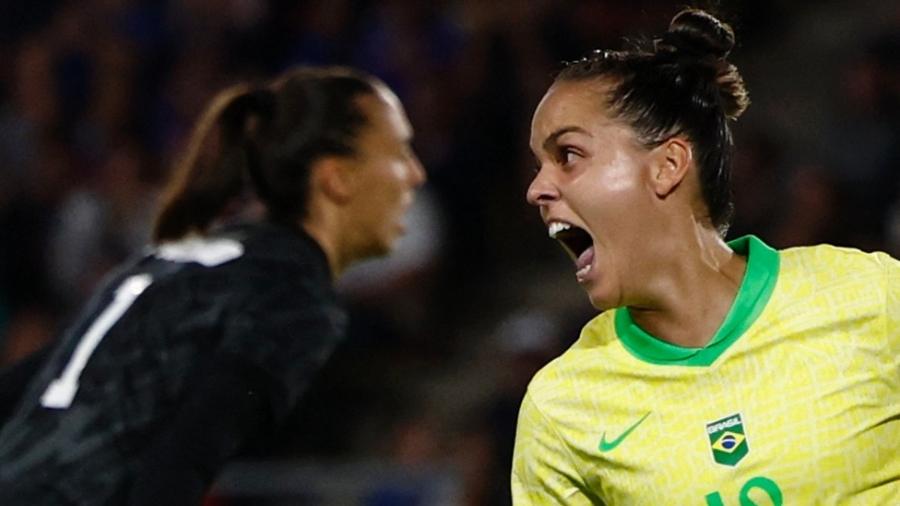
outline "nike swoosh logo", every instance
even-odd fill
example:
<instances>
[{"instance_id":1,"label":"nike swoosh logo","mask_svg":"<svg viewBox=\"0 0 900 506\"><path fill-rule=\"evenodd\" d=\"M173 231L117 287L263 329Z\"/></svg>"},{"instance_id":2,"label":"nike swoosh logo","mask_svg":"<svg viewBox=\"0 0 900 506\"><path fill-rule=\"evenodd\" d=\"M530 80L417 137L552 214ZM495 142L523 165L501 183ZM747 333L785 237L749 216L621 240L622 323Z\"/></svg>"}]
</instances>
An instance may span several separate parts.
<instances>
[{"instance_id":1,"label":"nike swoosh logo","mask_svg":"<svg viewBox=\"0 0 900 506\"><path fill-rule=\"evenodd\" d=\"M602 452L607 452L612 450L618 446L625 439L652 413L648 412L641 418L627 429L619 436L611 441L607 442L605 436L605 430L602 436L599 446L599 450Z\"/></svg>"}]
</instances>

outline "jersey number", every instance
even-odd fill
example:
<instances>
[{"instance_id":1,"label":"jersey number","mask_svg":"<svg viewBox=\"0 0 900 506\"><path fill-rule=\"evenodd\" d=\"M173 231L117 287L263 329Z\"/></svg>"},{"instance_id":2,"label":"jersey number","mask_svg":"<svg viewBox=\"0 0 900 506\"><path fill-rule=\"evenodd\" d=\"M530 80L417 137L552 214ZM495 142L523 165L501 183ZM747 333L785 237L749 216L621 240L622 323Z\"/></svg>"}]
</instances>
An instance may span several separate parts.
<instances>
[{"instance_id":1,"label":"jersey number","mask_svg":"<svg viewBox=\"0 0 900 506\"><path fill-rule=\"evenodd\" d=\"M41 397L41 403L44 407L56 409L64 409L69 407L78 389L78 380L88 360L102 339L115 322L122 316L138 297L152 283L152 277L148 274L141 274L128 277L116 291L114 299L110 305L100 314L86 332L73 353L72 357L60 376L52 382Z\"/></svg>"},{"instance_id":2,"label":"jersey number","mask_svg":"<svg viewBox=\"0 0 900 506\"><path fill-rule=\"evenodd\" d=\"M758 504L750 498L750 492L754 489L760 489L768 496L774 506L782 506L783 502L783 497L782 492L776 483L772 480L766 477L758 476L747 481L740 490L739 500L741 506L755 506ZM720 492L714 492L709 494L705 497L707 506L724 506Z\"/></svg>"},{"instance_id":3,"label":"jersey number","mask_svg":"<svg viewBox=\"0 0 900 506\"><path fill-rule=\"evenodd\" d=\"M116 291L113 301L102 311L82 337L68 363L59 377L53 380L43 394L40 401L42 406L53 409L66 409L70 407L79 387L78 381L85 366L101 341L109 330L124 314L153 281L149 274L138 274L126 278ZM181 262L196 262L208 267L224 263L242 255L243 247L239 242L229 239L205 239L193 237L179 241L162 245L156 252L156 256L172 261Z\"/></svg>"}]
</instances>

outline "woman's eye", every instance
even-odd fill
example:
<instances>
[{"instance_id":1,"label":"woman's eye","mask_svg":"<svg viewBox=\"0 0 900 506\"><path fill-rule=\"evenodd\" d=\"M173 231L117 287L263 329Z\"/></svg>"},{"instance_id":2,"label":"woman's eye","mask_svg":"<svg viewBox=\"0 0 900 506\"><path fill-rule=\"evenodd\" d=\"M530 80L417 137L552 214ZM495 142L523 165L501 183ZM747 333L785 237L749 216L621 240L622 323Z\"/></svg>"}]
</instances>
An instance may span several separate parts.
<instances>
[{"instance_id":1,"label":"woman's eye","mask_svg":"<svg viewBox=\"0 0 900 506\"><path fill-rule=\"evenodd\" d=\"M560 149L560 156L559 154L560 162L564 165L568 165L574 162L578 155L573 149L564 147Z\"/></svg>"}]
</instances>

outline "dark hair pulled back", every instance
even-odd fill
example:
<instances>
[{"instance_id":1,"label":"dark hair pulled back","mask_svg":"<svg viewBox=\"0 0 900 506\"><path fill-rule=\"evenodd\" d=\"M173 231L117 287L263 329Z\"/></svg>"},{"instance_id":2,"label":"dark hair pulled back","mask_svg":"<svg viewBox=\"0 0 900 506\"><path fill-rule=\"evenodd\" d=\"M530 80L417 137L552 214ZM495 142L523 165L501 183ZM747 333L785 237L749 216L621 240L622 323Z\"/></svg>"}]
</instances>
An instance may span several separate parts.
<instances>
[{"instance_id":1,"label":"dark hair pulled back","mask_svg":"<svg viewBox=\"0 0 900 506\"><path fill-rule=\"evenodd\" d=\"M685 135L691 142L697 162L702 192L712 223L725 235L733 210L730 185L733 143L729 120L736 120L749 104L748 94L738 70L726 59L735 44L734 32L730 26L703 10L687 9L680 12L672 19L668 31L657 39L640 41L631 49L620 51L597 50L588 57L567 64L557 77L557 82L601 78L610 86L606 106L614 118L623 120L633 128L644 145L653 147L676 135Z\"/></svg>"},{"instance_id":2,"label":"dark hair pulled back","mask_svg":"<svg viewBox=\"0 0 900 506\"><path fill-rule=\"evenodd\" d=\"M182 158L176 165L155 224L153 235L156 242L178 239L191 232L203 232L218 218L230 201L251 188L266 207L269 220L293 224L306 213L310 166L322 156L352 156L356 154L356 141L362 128L368 121L357 99L362 95L375 94L382 83L370 75L345 67L299 68L289 71L273 82L258 87L242 84L226 89L214 97L195 125Z\"/></svg>"}]
</instances>

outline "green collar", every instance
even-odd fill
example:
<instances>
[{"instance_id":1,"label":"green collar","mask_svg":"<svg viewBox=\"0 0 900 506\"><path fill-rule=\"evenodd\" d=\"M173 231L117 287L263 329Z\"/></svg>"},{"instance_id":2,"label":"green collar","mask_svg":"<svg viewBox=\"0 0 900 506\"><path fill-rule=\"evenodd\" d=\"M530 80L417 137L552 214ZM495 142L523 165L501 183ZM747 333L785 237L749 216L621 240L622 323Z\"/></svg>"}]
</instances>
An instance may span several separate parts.
<instances>
[{"instance_id":1,"label":"green collar","mask_svg":"<svg viewBox=\"0 0 900 506\"><path fill-rule=\"evenodd\" d=\"M729 246L737 253L747 257L747 268L737 295L724 321L712 339L706 346L699 348L690 348L677 346L658 339L643 330L633 321L627 308L618 308L615 313L615 329L622 344L630 353L639 359L652 364L694 366L709 366L752 325L766 305L775 287L779 269L779 253L757 237L749 235L728 242Z\"/></svg>"}]
</instances>

